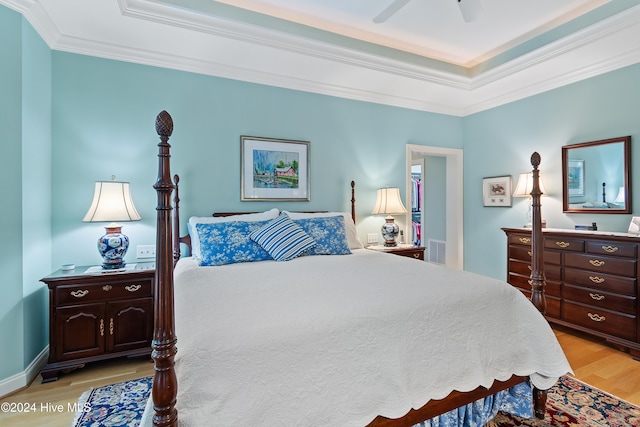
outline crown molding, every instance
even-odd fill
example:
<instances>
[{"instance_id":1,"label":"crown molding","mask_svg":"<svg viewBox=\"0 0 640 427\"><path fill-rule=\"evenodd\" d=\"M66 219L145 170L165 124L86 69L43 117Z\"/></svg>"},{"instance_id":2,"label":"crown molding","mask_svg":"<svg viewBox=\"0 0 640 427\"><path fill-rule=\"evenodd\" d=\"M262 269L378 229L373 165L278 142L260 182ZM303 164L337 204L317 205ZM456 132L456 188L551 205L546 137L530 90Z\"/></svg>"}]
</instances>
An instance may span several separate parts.
<instances>
[{"instance_id":1,"label":"crown molding","mask_svg":"<svg viewBox=\"0 0 640 427\"><path fill-rule=\"evenodd\" d=\"M464 73L447 71L356 50L253 25L196 12L152 0L117 0L120 16L132 27L137 20L145 21L145 31L157 32L158 39L167 31L172 31L172 37L201 42L203 46L213 43L224 52L236 52L239 46L250 47L252 54L275 55L296 67L277 68L277 61L261 61L258 66L238 60L239 55L189 56L174 46L153 46L136 41L123 45L99 33L80 36L74 34L74 28L64 27L68 34L63 34L47 13L48 2L33 0L0 0L4 4L21 13L52 49L62 51L190 72L404 108L458 116L464 116L495 107L640 62L640 48L628 41L640 38L640 4L587 28L472 77ZM118 22L107 23L119 29ZM601 55L592 59L594 50Z\"/></svg>"}]
</instances>

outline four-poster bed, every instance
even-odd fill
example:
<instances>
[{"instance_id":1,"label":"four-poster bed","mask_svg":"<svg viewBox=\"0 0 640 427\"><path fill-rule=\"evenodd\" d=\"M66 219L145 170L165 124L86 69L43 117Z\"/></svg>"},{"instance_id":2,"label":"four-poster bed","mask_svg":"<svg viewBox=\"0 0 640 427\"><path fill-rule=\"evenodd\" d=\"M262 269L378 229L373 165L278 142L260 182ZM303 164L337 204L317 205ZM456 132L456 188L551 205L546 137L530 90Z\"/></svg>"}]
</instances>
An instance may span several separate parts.
<instances>
[{"instance_id":1,"label":"four-poster bed","mask_svg":"<svg viewBox=\"0 0 640 427\"><path fill-rule=\"evenodd\" d=\"M265 407L255 406L266 413L267 420L280 424L287 415L299 410L288 394L291 384L296 384L297 377L303 377L309 385L320 379L335 376L333 372L343 373L358 372L353 378L337 378L334 385L331 378L324 389L321 385L305 392L314 396L301 398L305 402L311 399L323 400L325 388L345 386L344 396L349 396L350 386L354 383L370 381L368 375L378 378L388 388L383 365L389 353L394 362L392 377L400 371L400 377L405 376L406 381L399 385L391 381L392 386L398 385L398 395L406 394L405 399L382 395L358 401L359 390L355 388L349 402L363 407L354 409L363 413L355 415L351 421L339 415L336 422L354 425L385 426L411 426L433 417L530 380L544 386L533 387L535 416L543 417L546 397L545 389L551 386L557 377L571 371L553 334L543 318L520 293L505 283L464 272L455 271L449 272L445 267L435 267L404 258L376 253L363 249L355 249L349 256L303 256L291 262L266 261L262 262L247 262L241 267L235 264L226 269L217 267L199 267L197 261L181 259L175 271L176 279L174 284L174 268L180 257L180 242L191 244L191 237L179 238L179 211L178 180L177 175L172 182L170 171L170 146L168 141L173 129L173 123L169 114L163 111L156 118L156 130L160 138L158 176L155 188L158 196L157 213L157 247L155 293L155 321L152 356L155 363L155 373L151 399L143 422L149 422L152 415L154 426L178 426L178 413L176 409L176 402L178 395L178 377L176 370L177 339L176 334L176 318L183 325L179 358L180 382L185 388L182 403L190 409L181 412L180 421L196 419L189 412L204 412L209 421L209 425L226 425L233 419L236 425L247 425L243 421L260 419L248 409L230 410L221 418L215 418L238 397L220 396L228 390L237 388L243 397L247 395L245 404L249 407L266 392L260 388L251 395L253 383L267 382L274 390ZM528 329L527 337L513 337L505 342L507 349L501 349L499 354L489 354L488 361L504 360L506 371L483 360L481 355L470 355L472 361L478 360L480 372L475 379L476 371L460 373L463 378L454 379L455 374L445 373L448 379L440 380L437 387L433 387L433 394L424 392L435 373L424 373L424 385L412 370L405 371L421 354L425 354L424 366L434 366L434 371L446 371L446 367L439 367L435 359L456 359L449 353L425 355L437 347L430 343L412 352L412 347L420 347L423 341L433 338L444 347L454 346L453 353L460 353L460 347L455 347L456 342L463 342L463 348L473 349L478 335L483 335L482 340L497 340L500 332L490 333L485 330L469 331L469 336L454 335L454 339L447 339L449 325L460 323L451 306L443 308L442 313L431 313L438 318L442 318L446 325L438 325L434 318L416 328L417 332L403 324L395 325L385 316L401 316L403 322L414 319L421 309L411 305L414 299L437 299L442 292L442 280L446 281L447 292L459 292L458 296L476 292L468 301L469 306L465 310L464 301L456 301L455 309L460 308L465 314L478 311L478 315L494 319L493 323L487 322L487 328L490 332L503 327L514 327L510 323L520 321L508 316L519 316L521 312L530 312L520 325L506 334L514 333L515 329ZM544 274L542 270L542 247L540 205L540 192L538 182L539 155L535 152L532 158L534 185L532 194L533 202L533 217L532 276L533 302L540 311L544 312L545 303L544 292ZM325 332L323 325L309 324L313 334L306 339L299 337L303 325L316 319L308 318L324 311L339 311L344 308L342 313L354 314L350 322L362 322L379 324L380 332L365 330L358 325L356 335L344 338L341 331L349 329L351 325L340 324L339 332ZM287 317L277 317L280 313L267 312L259 303L269 299L269 294L278 292L281 283L269 282L264 276L283 273L265 273L274 269L289 268L286 275L295 274L302 278L306 274L313 276L315 264L320 262L332 263L324 265L320 278L310 278L296 284L293 290L288 289L285 298L279 297L277 302L272 302L275 312L294 310L295 321ZM427 274L441 281L438 286L421 283L398 292L396 288L390 289L388 284L373 283L376 276L385 272L377 269L380 264L389 265L400 278L414 276L403 270L412 270L414 263L416 267L426 269L419 274ZM209 408L202 408L196 399L196 395L207 395L209 391L193 384L199 380L193 376L205 377L212 388L210 399L218 401ZM353 354L334 356L334 349L327 346L343 339L348 347L355 340L362 345L362 349L350 350ZM288 361L292 353L301 353L302 367L294 376L282 370L280 365L289 366ZM277 406L277 397L281 392L290 406L287 414L274 417L269 406ZM194 363L189 352L212 354L208 359L198 360L202 364L195 373L187 373L186 366ZM250 331L236 330L236 326L245 323L245 317L254 315L260 318L261 323L250 326ZM494 291L515 307L497 308L499 304L483 294ZM398 298L406 308L390 314L385 311L386 302ZM218 283L204 284L203 288L195 288L204 280L205 270L221 275ZM348 286L344 284L333 270L350 271L353 265L358 273L356 277L346 275L349 279ZM290 333L292 339L301 340L291 344L285 341L287 323L301 322L299 327ZM278 334L272 339L279 341L277 345L269 344L265 335L271 321ZM214 323L203 317L202 311L212 311L219 314L216 322L227 324L223 327ZM415 334L412 341L400 341L393 335L402 335L409 329L408 335ZM182 309L182 316L177 316L174 310L174 285L179 282L175 309ZM200 337L200 329L212 330L219 334L215 339L205 335ZM311 414L320 411L322 401L303 410ZM235 347L220 349L216 341L232 341ZM239 384L234 381L244 375L254 382L248 384ZM355 217L354 198L354 185L352 181L351 218ZM258 342L259 350L246 351L247 343ZM371 415L370 403L378 405L381 412ZM387 340L378 345L375 333L385 335ZM238 281L221 293L215 293L228 282L234 282ZM346 296L351 293L357 293L357 303L352 303ZM305 353L306 345L320 345L317 350ZM230 354L234 364L220 368L219 365L230 362L224 358ZM293 218L313 218L313 214L303 215L289 214ZM277 361L267 360L270 352L277 352ZM384 300L382 303L369 294L381 293ZM315 377L305 369L312 371L317 367L322 371ZM432 295L424 296L425 288L433 287ZM224 297L230 300L216 305L216 300ZM226 373L236 370L240 373L225 378ZM358 359L356 353L366 352L364 359ZM278 371L273 377L268 376L269 369ZM275 384L281 380L285 384L282 390ZM490 347L500 347L501 341L495 341ZM322 422L331 419L332 414L327 413ZM509 346L513 346L515 355L509 355ZM329 408L334 408L342 399L337 399ZM200 323L192 323L187 317L198 319ZM489 351L478 346L478 353ZM335 292L338 296L332 300L330 292ZM233 298L237 298L239 305L233 306ZM474 288L469 287L468 281L474 281ZM296 304L304 307L295 312ZM318 415L309 415L307 419L312 424L311 418ZM227 224L238 224L230 219ZM293 265L299 265L300 270L295 270ZM367 304L376 308L374 313ZM409 296L404 297L401 292L407 292ZM242 341L244 334L248 337L246 341ZM380 402L370 402L379 397ZM385 399L394 401L387 405ZM320 286L311 287L316 281ZM322 341L327 333L326 344ZM316 314L314 305L319 305ZM473 320L468 323L483 323ZM300 412L304 405L300 401ZM364 284L359 281L371 280ZM448 381L452 384L439 384ZM425 311L433 309L431 305ZM227 309L227 304L234 308ZM460 363L469 364L468 360ZM264 283L256 284L264 279ZM206 348L198 348L207 344ZM349 220L345 214L344 220Z\"/></svg>"}]
</instances>

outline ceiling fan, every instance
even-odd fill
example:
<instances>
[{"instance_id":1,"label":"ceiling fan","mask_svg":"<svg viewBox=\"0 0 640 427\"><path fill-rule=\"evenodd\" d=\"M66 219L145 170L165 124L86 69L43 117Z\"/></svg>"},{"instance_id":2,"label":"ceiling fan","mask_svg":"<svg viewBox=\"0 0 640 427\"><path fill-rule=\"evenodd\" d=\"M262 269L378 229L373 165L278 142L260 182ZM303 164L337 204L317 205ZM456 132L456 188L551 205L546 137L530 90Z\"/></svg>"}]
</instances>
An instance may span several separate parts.
<instances>
[{"instance_id":1,"label":"ceiling fan","mask_svg":"<svg viewBox=\"0 0 640 427\"><path fill-rule=\"evenodd\" d=\"M482 12L482 6L479 0L457 0L461 13L465 22L471 22L478 18ZM411 0L394 0L391 4L373 19L373 23L381 23L386 21L408 3Z\"/></svg>"}]
</instances>

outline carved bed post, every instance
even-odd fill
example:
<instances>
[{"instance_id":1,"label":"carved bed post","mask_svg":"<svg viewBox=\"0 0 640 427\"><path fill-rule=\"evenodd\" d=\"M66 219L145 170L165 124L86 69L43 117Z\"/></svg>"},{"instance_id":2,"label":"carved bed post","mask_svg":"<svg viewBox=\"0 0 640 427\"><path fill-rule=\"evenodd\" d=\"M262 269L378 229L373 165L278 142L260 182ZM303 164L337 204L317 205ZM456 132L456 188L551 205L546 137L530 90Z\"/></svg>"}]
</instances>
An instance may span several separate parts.
<instances>
[{"instance_id":1,"label":"carved bed post","mask_svg":"<svg viewBox=\"0 0 640 427\"><path fill-rule=\"evenodd\" d=\"M355 181L352 180L350 186L351 184L351 215L355 225L356 222L355 205Z\"/></svg>"},{"instance_id":2,"label":"carved bed post","mask_svg":"<svg viewBox=\"0 0 640 427\"><path fill-rule=\"evenodd\" d=\"M546 314L545 281L545 276L543 268L543 259L544 245L542 231L541 204L540 201L542 195L539 184L539 172L538 167L541 161L539 153L534 152L531 157L531 163L533 167L532 176L533 185L531 194L532 200L532 268L530 284L532 288L531 300L534 305L542 314ZM534 387L533 389L534 399L534 414L539 419L544 419L547 396L547 390L540 390Z\"/></svg>"},{"instance_id":3,"label":"carved bed post","mask_svg":"<svg viewBox=\"0 0 640 427\"><path fill-rule=\"evenodd\" d=\"M181 253L180 248L180 226L179 205L180 201L179 194L179 175L175 174L173 179L174 185L174 206L175 210L173 216L173 258L174 266L180 258Z\"/></svg>"},{"instance_id":4,"label":"carved bed post","mask_svg":"<svg viewBox=\"0 0 640 427\"><path fill-rule=\"evenodd\" d=\"M155 366L155 374L153 379L152 394L154 410L153 425L159 427L177 427L177 411L175 407L177 392L177 380L174 367L175 363L176 344L174 316L173 261L173 245L171 215L172 211L171 196L174 188L170 174L170 146L168 142L173 130L173 122L171 117L166 111L162 111L156 118L156 131L160 138L158 157L158 177L154 187L157 193L157 205L156 268L154 288L154 332L152 344L152 356Z\"/></svg>"},{"instance_id":5,"label":"carved bed post","mask_svg":"<svg viewBox=\"0 0 640 427\"><path fill-rule=\"evenodd\" d=\"M545 282L545 277L543 269L543 248L544 246L542 234L541 203L540 204L541 194L539 183L539 172L538 167L541 160L540 155L535 151L531 157L531 163L533 167L533 183L531 195L532 199L532 264L531 283L532 291L531 300L534 305L542 314L546 314L546 300L544 292Z\"/></svg>"}]
</instances>

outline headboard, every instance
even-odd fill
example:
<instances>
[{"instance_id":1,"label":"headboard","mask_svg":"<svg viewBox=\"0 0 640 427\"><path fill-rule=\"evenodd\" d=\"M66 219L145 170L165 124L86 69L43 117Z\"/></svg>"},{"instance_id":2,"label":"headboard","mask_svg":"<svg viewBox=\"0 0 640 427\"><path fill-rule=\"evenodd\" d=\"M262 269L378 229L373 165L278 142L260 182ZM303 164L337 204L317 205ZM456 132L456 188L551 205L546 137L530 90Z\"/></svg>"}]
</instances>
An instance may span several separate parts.
<instances>
[{"instance_id":1,"label":"headboard","mask_svg":"<svg viewBox=\"0 0 640 427\"><path fill-rule=\"evenodd\" d=\"M180 237L180 224L179 205L180 201L179 192L179 175L175 174L173 178L174 190L173 206L175 211L173 217L173 234L174 238L173 253L174 265L181 258L181 244L185 244L188 248L190 254L192 249L192 244L190 235L188 234ZM351 217L356 224L355 203L355 181L352 180L350 184L351 188ZM211 215L214 217L222 217L234 215L254 213L256 212L215 212ZM309 213L324 213L329 211L296 211L294 212Z\"/></svg>"}]
</instances>

